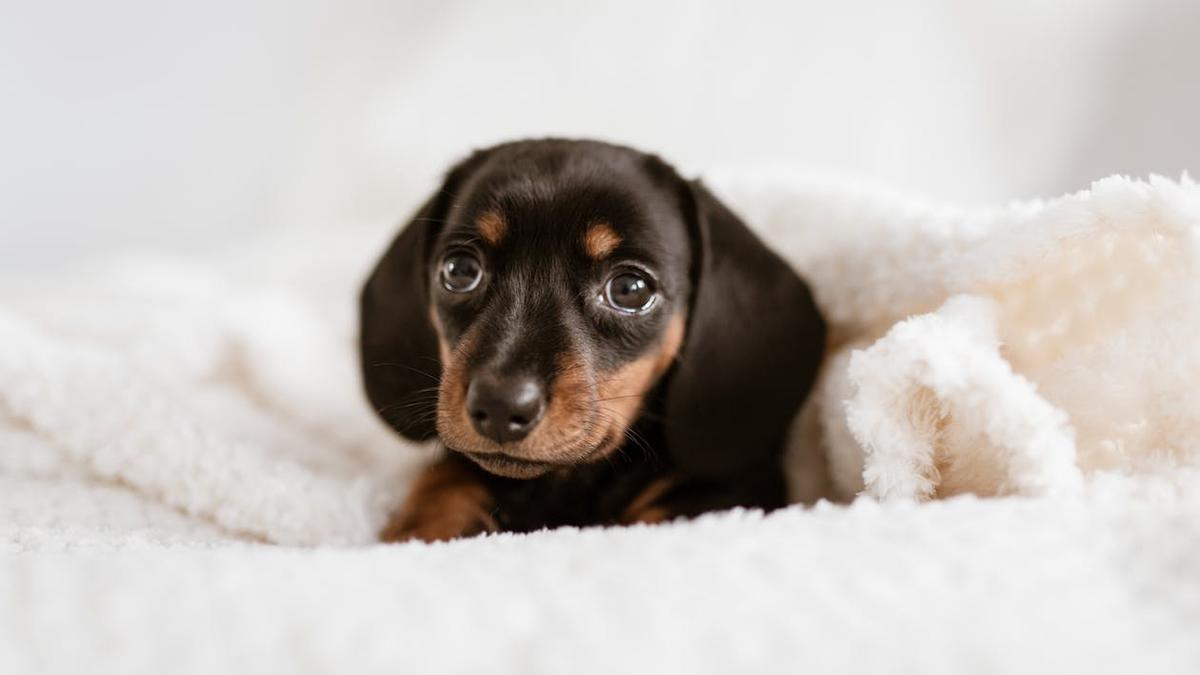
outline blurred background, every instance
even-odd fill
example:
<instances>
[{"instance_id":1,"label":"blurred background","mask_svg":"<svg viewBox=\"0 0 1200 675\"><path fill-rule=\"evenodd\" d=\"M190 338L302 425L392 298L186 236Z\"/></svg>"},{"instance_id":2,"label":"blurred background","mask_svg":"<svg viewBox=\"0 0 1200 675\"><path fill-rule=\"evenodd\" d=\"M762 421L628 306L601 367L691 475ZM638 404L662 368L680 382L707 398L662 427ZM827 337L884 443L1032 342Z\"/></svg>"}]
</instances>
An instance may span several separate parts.
<instances>
[{"instance_id":1,"label":"blurred background","mask_svg":"<svg viewBox=\"0 0 1200 675\"><path fill-rule=\"evenodd\" d=\"M195 252L235 247L248 236L397 223L451 162L474 147L517 137L552 135L599 137L656 151L693 174L714 167L784 164L866 177L941 199L970 203L1056 195L1111 173L1176 175L1200 161L1200 3L1193 0L947 0L803 2L400 2L337 0L215 0L184 2L137 0L7 2L0 18L0 271L52 273L105 253L135 247Z\"/></svg>"}]
</instances>

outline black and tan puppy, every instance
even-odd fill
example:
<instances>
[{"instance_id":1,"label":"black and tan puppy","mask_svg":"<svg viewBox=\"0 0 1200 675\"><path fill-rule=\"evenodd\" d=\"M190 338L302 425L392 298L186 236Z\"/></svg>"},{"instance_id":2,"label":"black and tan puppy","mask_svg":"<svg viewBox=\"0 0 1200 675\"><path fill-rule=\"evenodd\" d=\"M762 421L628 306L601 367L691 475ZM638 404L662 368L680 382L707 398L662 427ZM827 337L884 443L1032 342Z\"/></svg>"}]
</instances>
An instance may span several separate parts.
<instances>
[{"instance_id":1,"label":"black and tan puppy","mask_svg":"<svg viewBox=\"0 0 1200 675\"><path fill-rule=\"evenodd\" d=\"M447 451L419 480L383 535L385 540L439 540L491 531L527 531L552 526L650 522L736 506L775 508L786 503L781 454L787 428L813 383L824 347L825 327L804 282L699 183L684 181L661 159L627 148L589 141L538 140L507 144L477 152L450 171L442 187L409 222L374 269L361 297L361 358L368 398L388 424L411 440L438 437Z\"/></svg>"}]
</instances>

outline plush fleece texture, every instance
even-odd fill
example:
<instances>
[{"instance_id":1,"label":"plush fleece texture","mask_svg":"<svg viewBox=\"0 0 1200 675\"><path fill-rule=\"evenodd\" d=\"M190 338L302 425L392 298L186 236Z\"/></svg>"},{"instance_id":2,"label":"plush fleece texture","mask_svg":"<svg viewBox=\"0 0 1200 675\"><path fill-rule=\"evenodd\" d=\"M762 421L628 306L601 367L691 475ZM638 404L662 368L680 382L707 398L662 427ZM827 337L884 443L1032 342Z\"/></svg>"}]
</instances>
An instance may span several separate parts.
<instances>
[{"instance_id":1,"label":"plush fleece texture","mask_svg":"<svg viewBox=\"0 0 1200 675\"><path fill-rule=\"evenodd\" d=\"M353 349L354 291L388 232L331 232L251 243L216 261L132 256L53 284L5 284L0 322L0 672L669 672L1194 672L1200 669L1200 401L1194 385L1200 372L1199 188L1189 180L1109 178L1074 196L991 208L949 207L860 183L774 170L715 173L709 183L809 279L832 327L832 348L817 389L795 427L791 465L798 498L834 498L770 514L738 511L664 525L493 536L445 544L377 545L374 536L429 450L404 444L379 425L360 394ZM813 480L813 465L828 465L830 481Z\"/></svg>"}]
</instances>

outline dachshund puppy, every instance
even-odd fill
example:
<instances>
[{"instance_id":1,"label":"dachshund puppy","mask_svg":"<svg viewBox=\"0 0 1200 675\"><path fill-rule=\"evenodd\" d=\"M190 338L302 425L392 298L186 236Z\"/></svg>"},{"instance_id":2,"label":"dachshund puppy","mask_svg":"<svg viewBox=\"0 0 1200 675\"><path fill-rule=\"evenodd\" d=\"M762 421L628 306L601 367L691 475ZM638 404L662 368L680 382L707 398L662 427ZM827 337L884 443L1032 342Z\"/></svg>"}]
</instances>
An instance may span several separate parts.
<instances>
[{"instance_id":1,"label":"dachshund puppy","mask_svg":"<svg viewBox=\"0 0 1200 675\"><path fill-rule=\"evenodd\" d=\"M825 325L804 282L702 185L684 180L661 159L631 149L592 141L531 140L480 150L451 170L440 190L423 205L379 261L361 294L360 361L368 399L390 427L411 440L438 438L448 452L424 472L383 534L384 540L443 540L485 532L526 531L555 526L653 522L738 506L773 509L787 502L781 455L788 426L812 386L825 344Z\"/></svg>"}]
</instances>

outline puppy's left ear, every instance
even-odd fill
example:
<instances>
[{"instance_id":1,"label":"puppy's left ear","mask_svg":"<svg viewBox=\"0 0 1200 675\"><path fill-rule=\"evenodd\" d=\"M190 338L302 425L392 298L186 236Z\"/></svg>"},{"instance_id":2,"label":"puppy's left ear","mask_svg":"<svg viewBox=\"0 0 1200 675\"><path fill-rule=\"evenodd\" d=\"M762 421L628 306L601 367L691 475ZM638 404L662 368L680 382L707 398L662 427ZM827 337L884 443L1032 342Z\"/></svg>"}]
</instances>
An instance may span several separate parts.
<instances>
[{"instance_id":1,"label":"puppy's left ear","mask_svg":"<svg viewBox=\"0 0 1200 675\"><path fill-rule=\"evenodd\" d=\"M679 466L698 476L721 477L763 466L780 458L790 423L812 387L825 349L825 324L806 285L784 260L769 249L747 226L698 181L688 182L682 200L692 239L692 297L686 338L667 389L665 423L668 447Z\"/></svg>"}]
</instances>

